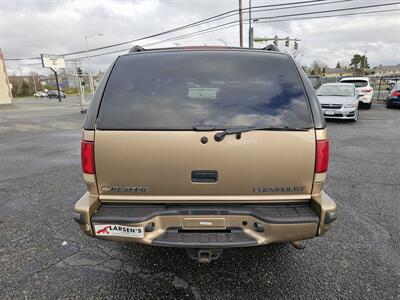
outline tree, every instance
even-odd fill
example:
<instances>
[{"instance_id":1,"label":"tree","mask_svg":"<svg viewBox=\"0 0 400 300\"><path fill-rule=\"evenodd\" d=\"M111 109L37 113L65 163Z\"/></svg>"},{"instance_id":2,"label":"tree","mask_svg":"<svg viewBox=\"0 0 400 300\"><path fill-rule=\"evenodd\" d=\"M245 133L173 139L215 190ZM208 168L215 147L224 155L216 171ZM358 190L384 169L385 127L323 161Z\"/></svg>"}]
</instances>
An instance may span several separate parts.
<instances>
[{"instance_id":1,"label":"tree","mask_svg":"<svg viewBox=\"0 0 400 300\"><path fill-rule=\"evenodd\" d=\"M346 70L349 66L349 62L345 60L343 60L343 59L339 61L341 68L344 68Z\"/></svg>"},{"instance_id":2,"label":"tree","mask_svg":"<svg viewBox=\"0 0 400 300\"><path fill-rule=\"evenodd\" d=\"M363 73L369 69L368 58L364 55L355 54L351 60L350 65L349 65L354 71L357 75L362 75Z\"/></svg>"},{"instance_id":3,"label":"tree","mask_svg":"<svg viewBox=\"0 0 400 300\"><path fill-rule=\"evenodd\" d=\"M340 62L338 61L336 65L337 70L338 69L341 68Z\"/></svg>"},{"instance_id":4,"label":"tree","mask_svg":"<svg viewBox=\"0 0 400 300\"><path fill-rule=\"evenodd\" d=\"M321 61L315 60L311 65L311 73L314 75L319 75L325 71L327 67L327 65Z\"/></svg>"}]
</instances>

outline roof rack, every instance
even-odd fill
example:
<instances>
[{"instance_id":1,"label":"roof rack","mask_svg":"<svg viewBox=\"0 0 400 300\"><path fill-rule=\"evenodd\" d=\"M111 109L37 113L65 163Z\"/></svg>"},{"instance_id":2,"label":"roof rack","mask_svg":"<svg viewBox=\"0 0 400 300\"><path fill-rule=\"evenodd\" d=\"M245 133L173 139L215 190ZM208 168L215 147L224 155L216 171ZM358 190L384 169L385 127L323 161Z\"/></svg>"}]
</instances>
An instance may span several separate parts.
<instances>
[{"instance_id":1,"label":"roof rack","mask_svg":"<svg viewBox=\"0 0 400 300\"><path fill-rule=\"evenodd\" d=\"M134 46L130 49L128 53L142 52L147 50L141 46L137 45Z\"/></svg>"},{"instance_id":2,"label":"roof rack","mask_svg":"<svg viewBox=\"0 0 400 300\"><path fill-rule=\"evenodd\" d=\"M276 45L272 44L269 45L261 49L263 50L270 51L272 51L280 52L280 50Z\"/></svg>"},{"instance_id":3,"label":"roof rack","mask_svg":"<svg viewBox=\"0 0 400 300\"><path fill-rule=\"evenodd\" d=\"M141 46L137 45L134 45L128 52L128 53L132 53L143 52L151 50L159 50L178 49L186 50L189 49L199 49L218 48L241 49L244 49L242 48L233 47L215 46L192 46L178 47L162 48L158 48L146 49ZM274 44L270 44L263 48L261 48L261 50L279 52L281 52L279 48L275 45Z\"/></svg>"}]
</instances>

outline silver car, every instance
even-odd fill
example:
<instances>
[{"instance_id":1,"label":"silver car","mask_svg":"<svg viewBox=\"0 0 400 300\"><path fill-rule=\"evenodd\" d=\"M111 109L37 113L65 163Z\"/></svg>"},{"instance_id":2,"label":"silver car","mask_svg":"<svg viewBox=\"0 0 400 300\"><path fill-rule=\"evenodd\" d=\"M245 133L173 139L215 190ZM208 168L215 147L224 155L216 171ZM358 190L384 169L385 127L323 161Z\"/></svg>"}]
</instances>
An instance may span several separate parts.
<instances>
[{"instance_id":1,"label":"silver car","mask_svg":"<svg viewBox=\"0 0 400 300\"><path fill-rule=\"evenodd\" d=\"M354 122L358 120L359 114L359 100L355 88L354 84L346 83L329 83L327 84L323 84L316 92L326 119L342 119L354 121Z\"/></svg>"}]
</instances>

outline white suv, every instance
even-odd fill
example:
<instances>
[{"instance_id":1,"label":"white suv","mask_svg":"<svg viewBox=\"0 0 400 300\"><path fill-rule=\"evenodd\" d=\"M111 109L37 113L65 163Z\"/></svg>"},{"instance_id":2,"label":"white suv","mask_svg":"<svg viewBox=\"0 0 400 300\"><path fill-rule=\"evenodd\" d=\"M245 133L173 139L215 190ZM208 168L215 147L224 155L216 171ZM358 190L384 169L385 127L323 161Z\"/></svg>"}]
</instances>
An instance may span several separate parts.
<instances>
[{"instance_id":1,"label":"white suv","mask_svg":"<svg viewBox=\"0 0 400 300\"><path fill-rule=\"evenodd\" d=\"M369 79L370 78L364 77L347 77L349 78L344 78L339 82L344 83L352 83L355 85L357 94L358 94L359 101L365 105L367 109L371 108L372 99L374 91L370 84Z\"/></svg>"}]
</instances>

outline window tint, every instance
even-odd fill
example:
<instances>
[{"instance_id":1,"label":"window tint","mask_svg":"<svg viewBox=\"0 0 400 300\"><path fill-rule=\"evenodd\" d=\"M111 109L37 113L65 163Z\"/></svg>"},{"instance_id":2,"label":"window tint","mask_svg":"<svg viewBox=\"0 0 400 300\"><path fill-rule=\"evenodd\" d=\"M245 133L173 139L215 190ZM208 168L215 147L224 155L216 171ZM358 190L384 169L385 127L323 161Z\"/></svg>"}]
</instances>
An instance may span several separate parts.
<instances>
[{"instance_id":1,"label":"window tint","mask_svg":"<svg viewBox=\"0 0 400 300\"><path fill-rule=\"evenodd\" d=\"M176 51L156 53L144 53L122 56L118 61L111 75L102 99L97 126L100 129L191 129L195 125L214 125L219 129L237 126L265 126L276 125L312 127L312 122L303 89L293 64L286 55L274 53L235 51Z\"/></svg>"}]
</instances>

